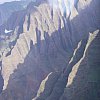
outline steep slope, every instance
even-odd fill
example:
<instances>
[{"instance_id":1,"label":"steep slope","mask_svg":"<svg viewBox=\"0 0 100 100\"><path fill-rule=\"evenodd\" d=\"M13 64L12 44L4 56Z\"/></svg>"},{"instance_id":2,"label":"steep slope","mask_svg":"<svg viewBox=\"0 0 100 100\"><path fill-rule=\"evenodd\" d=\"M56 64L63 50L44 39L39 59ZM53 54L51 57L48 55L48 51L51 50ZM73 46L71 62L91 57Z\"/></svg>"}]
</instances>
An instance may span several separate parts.
<instances>
[{"instance_id":1,"label":"steep slope","mask_svg":"<svg viewBox=\"0 0 100 100\"><path fill-rule=\"evenodd\" d=\"M100 88L100 66L99 68L100 64L100 44L99 46L100 40L100 30L96 36L95 37L95 32L93 37L93 34L90 34L91 38L87 41L91 42L90 45L88 44L90 43L86 44L90 46L88 48L85 54L84 59L81 60L81 63L80 61L75 65L74 66L72 72L71 72L69 77L68 79L68 83L64 91L64 93L60 100L78 100L79 97L80 99L81 100L99 100L100 98L100 94L99 96L100 92L99 90Z\"/></svg>"},{"instance_id":2,"label":"steep slope","mask_svg":"<svg viewBox=\"0 0 100 100\"><path fill-rule=\"evenodd\" d=\"M17 1L7 2L3 4L0 4L0 61L1 61L4 51L6 55L10 50L12 45L10 44L13 44L12 41L16 41L16 34L13 34L13 32L16 26L16 23L18 23L20 21L21 24L22 22L19 20L23 17L23 11L22 12L20 11L25 9L26 9L27 5L32 1L29 0L26 0L22 1ZM17 13L22 13L20 17L19 14ZM17 22L15 21L19 21Z\"/></svg>"},{"instance_id":3,"label":"steep slope","mask_svg":"<svg viewBox=\"0 0 100 100\"><path fill-rule=\"evenodd\" d=\"M13 12L21 10L25 8L26 8L30 1L31 3L31 0L30 0L25 0L21 1L16 1L8 2L1 4L0 5L0 26L5 23L10 16Z\"/></svg>"},{"instance_id":4,"label":"steep slope","mask_svg":"<svg viewBox=\"0 0 100 100\"><path fill-rule=\"evenodd\" d=\"M5 56L9 54L10 50L12 50L13 44L14 46L17 39L19 36L19 34L23 32L23 25L25 18L26 13L27 15L27 10L32 10L31 7L32 6L38 6L41 2L41 0L36 0L38 1L32 0L24 0L20 1L17 1L7 2L3 4L0 5L0 9L1 9L0 11L2 12L1 15L1 17L5 20L4 23L3 22L0 26L0 62L2 58L2 56ZM28 3L29 5L27 8ZM43 3L43 0L42 1Z\"/></svg>"},{"instance_id":5,"label":"steep slope","mask_svg":"<svg viewBox=\"0 0 100 100\"><path fill-rule=\"evenodd\" d=\"M12 12L22 10L23 8L23 7L20 2L6 2L8 3L0 4L0 26L5 23L11 14Z\"/></svg>"},{"instance_id":6,"label":"steep slope","mask_svg":"<svg viewBox=\"0 0 100 100\"><path fill-rule=\"evenodd\" d=\"M33 3L30 3L26 10L22 11L20 12L22 13L16 13L15 18L18 17L18 20L12 20L12 22L13 23L9 22L11 19L10 18L8 22L7 27L11 25L13 26L13 33L11 34L17 34L17 37L12 49L8 55L3 57L2 62L2 76L4 80L3 92L1 93L0 98L2 100L6 100L4 99L11 100L30 100L36 96L39 87L41 82L49 73L54 72L58 72L56 77L55 78L56 81L59 77L59 73L61 73L65 69L69 62L71 58L73 52L77 45L80 40L83 40L83 38L88 37L89 32L93 32L98 29L100 28L99 24L100 22L99 17L100 19L99 8L100 1L98 0L97 1L93 0L86 1L80 0L79 1L76 8L73 4L71 9L67 12L66 13L67 7L63 8L62 4L57 5L57 10L55 7L55 2L54 2L50 4L46 1L44 0L36 5L35 7ZM66 81L64 78L63 82L64 82L63 90L62 88L61 92L62 94L66 85ZM49 99L53 96L51 94L51 97L47 99ZM78 58L76 62L79 60ZM67 77L65 76L65 78L69 78ZM59 98L58 95L57 98ZM23 11L23 16L22 14Z\"/></svg>"},{"instance_id":7,"label":"steep slope","mask_svg":"<svg viewBox=\"0 0 100 100\"><path fill-rule=\"evenodd\" d=\"M89 38L85 39L84 39L78 43L78 45L73 54L73 56L69 64L64 71L60 74L61 76L59 77L59 74L55 74L53 73L49 74L45 80L45 81L42 82L38 91L37 96L32 100L79 100L80 97L80 100L98 100L100 99L99 94L99 90L100 84L99 86L100 81L99 74L100 70L99 66L100 60L100 53L99 51L100 47L99 42L100 44L100 35L99 31L95 31L94 33L89 35ZM95 54L99 55L95 60L95 56L92 57L93 61L92 63L91 60L91 48L94 52L95 50ZM85 40L87 40L87 42L81 42ZM83 43L85 48L83 48L82 49ZM95 45L95 49L93 50L93 49ZM55 72L58 73L60 72ZM93 85L94 83L94 87ZM88 91L88 95L87 93Z\"/></svg>"}]
</instances>

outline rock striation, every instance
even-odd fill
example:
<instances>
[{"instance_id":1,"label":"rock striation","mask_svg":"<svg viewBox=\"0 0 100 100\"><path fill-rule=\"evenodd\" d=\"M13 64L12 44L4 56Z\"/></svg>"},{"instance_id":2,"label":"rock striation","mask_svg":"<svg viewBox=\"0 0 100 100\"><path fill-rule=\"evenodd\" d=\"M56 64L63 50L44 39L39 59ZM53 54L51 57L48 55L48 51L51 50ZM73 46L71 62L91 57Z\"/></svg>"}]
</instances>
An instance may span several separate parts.
<instances>
[{"instance_id":1,"label":"rock striation","mask_svg":"<svg viewBox=\"0 0 100 100\"><path fill-rule=\"evenodd\" d=\"M69 64L64 71L65 72L60 73L60 77L59 74L55 74L53 73L49 74L45 80L44 82L43 80L38 91L37 96L32 100L78 100L80 98L82 100L88 99L89 100L99 100L100 98L98 94L99 94L99 90L100 84L99 86L100 81L99 74L100 70L98 62L99 64L100 62L100 56L97 56L95 60L95 56L91 58L91 49L92 51L95 45L95 50L94 48L95 53L99 55L100 53L99 51L100 45L98 45L100 41L100 35L99 33L100 31L95 31L92 35L91 33L87 39L88 40L84 39L78 43L78 45L73 54L73 56ZM85 48L84 49L80 46L83 46L83 44ZM95 68L94 66L95 64ZM94 61L91 61L92 60Z\"/></svg>"},{"instance_id":2,"label":"rock striation","mask_svg":"<svg viewBox=\"0 0 100 100\"><path fill-rule=\"evenodd\" d=\"M71 4L69 8L67 7L68 3L72 3L69 0L55 0L51 2L46 0L44 0L40 2L37 0L35 7L33 2L30 3L25 10L23 10L13 13L9 18L6 25L4 26L3 27L3 32L6 28L7 27L12 30L13 30L10 36L11 40L10 44L11 44L10 52L3 56L2 61L2 71L1 71L4 82L3 90L1 94L0 95L0 100L33 100L31 99L40 100L74 100L71 98L77 98L75 93L78 91L78 87L77 89L78 84L81 84L80 87L81 87L80 91L86 87L82 87L82 84L77 81L75 85L72 85L72 87L68 87L67 83L70 84L73 80L74 76L78 77L76 76L78 75L72 75L70 74L77 72L77 70L81 67L80 63L85 61L88 55L84 55L86 54L84 53L88 51L87 45L89 46L93 43L89 43L95 38L95 34L99 34L100 24L100 20L99 7L100 1L98 0L75 0L78 1ZM74 86L76 87L75 91L72 90ZM86 67L85 65L86 69L90 70L87 65ZM93 35L89 35L89 33L94 33ZM99 41L99 37L95 40ZM77 63L79 64L75 67L74 67ZM72 69L75 68L77 69Z\"/></svg>"}]
</instances>

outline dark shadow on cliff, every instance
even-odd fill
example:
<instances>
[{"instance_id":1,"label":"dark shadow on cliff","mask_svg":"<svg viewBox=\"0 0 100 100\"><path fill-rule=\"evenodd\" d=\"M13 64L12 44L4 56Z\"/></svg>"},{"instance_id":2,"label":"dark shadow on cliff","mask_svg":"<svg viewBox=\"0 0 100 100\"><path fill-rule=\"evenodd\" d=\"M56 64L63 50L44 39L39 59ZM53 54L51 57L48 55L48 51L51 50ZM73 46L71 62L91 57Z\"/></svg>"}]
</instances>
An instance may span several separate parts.
<instances>
[{"instance_id":1,"label":"dark shadow on cliff","mask_svg":"<svg viewBox=\"0 0 100 100\"><path fill-rule=\"evenodd\" d=\"M100 30L98 34L96 37L92 42L87 50L86 56L85 57L82 61L81 64L80 64L75 77L73 80L74 81L70 84L72 85L67 86L65 90L65 92L62 97L61 100L100 100L100 76L99 78L100 74Z\"/></svg>"},{"instance_id":2,"label":"dark shadow on cliff","mask_svg":"<svg viewBox=\"0 0 100 100\"><path fill-rule=\"evenodd\" d=\"M3 91L0 97L6 100L11 100L9 99L18 100L19 98L22 100L30 100L35 96L36 96L37 91L41 82L50 72L61 71L67 66L70 59L75 48L80 40L84 38L82 37L88 37L88 33L90 32L94 32L96 30L100 28L98 20L94 20L99 18L99 13L98 16L94 16L95 15L91 13L93 12L89 12L90 8L94 7L93 8L95 12L96 9L93 3L92 3L85 9L79 12L79 15L72 19L69 24L70 24L72 32L70 37L67 37L67 32L69 28L66 28L66 25L65 27L61 29L61 28L53 33L52 32L52 36L49 36L47 31L46 33L45 31L45 40L40 41L41 32L36 27L37 35L37 44L33 45L33 41L30 42L30 48L31 48L28 54L25 59L23 64L19 64L18 67L10 77L9 80L7 88L5 91ZM49 46L51 41L53 44L53 48ZM43 50L41 53L41 48L43 45ZM59 60L57 59L61 57L62 59ZM66 42L64 38L67 38L67 40ZM94 17L87 17L88 14L88 16L92 16ZM61 93L62 94L64 90L62 90ZM85 19L86 18L85 22L83 19L83 18ZM77 26L74 24L77 23ZM62 34L65 36L65 37L62 36ZM63 89L65 87L64 85ZM56 38L59 37L61 38ZM49 51L51 50L52 52ZM70 40L72 41L69 41ZM65 83L65 80L64 81Z\"/></svg>"},{"instance_id":3,"label":"dark shadow on cliff","mask_svg":"<svg viewBox=\"0 0 100 100\"><path fill-rule=\"evenodd\" d=\"M2 64L2 61L0 61L0 95L2 93L4 82L1 72L2 72L2 66L1 68Z\"/></svg>"},{"instance_id":4,"label":"dark shadow on cliff","mask_svg":"<svg viewBox=\"0 0 100 100\"><path fill-rule=\"evenodd\" d=\"M65 93L61 99L62 100L79 100L80 97L80 100L97 100L95 99L99 100L100 98L99 99L99 94L100 90L99 92L100 84L99 86L100 80L99 76L100 68L99 69L100 61L100 53L99 51L100 47L99 42L100 44L100 36L99 32L95 40L93 41L89 47L88 49L93 50L93 49L95 45L95 47L94 51L95 54L90 54L92 58L96 58L95 57L97 53L98 56L96 61L96 59L93 60L93 61L90 61L89 62L90 59L87 61L85 61L85 65L84 62L81 67L81 64L78 70L80 72L76 72L78 73L78 75L76 74L77 84L73 83L75 84L72 83L72 86L68 86L68 87L65 89L66 86L68 78L69 75L74 65L79 62L79 61L83 56L86 46L87 45L88 37L84 39L81 41L81 45L80 46L76 52L75 56L73 57L73 61L68 65L66 70L63 72L61 72L65 74L61 76L60 76L57 74L53 73L50 75L49 75L47 80L45 79L46 80L45 84L42 83L43 86L44 84L44 88L45 88L43 92L39 93L35 99L36 100L59 100L62 95L64 91L64 88L65 90ZM94 81L94 83L98 83L94 85L94 88L93 86L93 82L88 81L90 82L88 83L92 83L92 87L91 84L87 84L87 81L92 79L86 75L88 74L90 76L91 74L93 78L93 74L94 76L95 74L94 79L97 79L98 82ZM93 62L94 61L94 62L98 63L96 64L94 64L95 67L97 65L97 69L96 67L92 70L92 73L91 71L91 67L89 69L88 66L90 66L88 63L92 63L93 66ZM88 60L87 59L86 57L85 56L85 60ZM92 46L91 45L93 45L94 43L94 46L90 47ZM96 99L97 94L98 96ZM78 80L80 82L77 82ZM96 70L94 69L96 68ZM57 73L59 73L58 71ZM81 84L81 88L80 86ZM86 55L87 57L87 54ZM66 90L67 89L67 92ZM88 92L90 93L87 93Z\"/></svg>"}]
</instances>

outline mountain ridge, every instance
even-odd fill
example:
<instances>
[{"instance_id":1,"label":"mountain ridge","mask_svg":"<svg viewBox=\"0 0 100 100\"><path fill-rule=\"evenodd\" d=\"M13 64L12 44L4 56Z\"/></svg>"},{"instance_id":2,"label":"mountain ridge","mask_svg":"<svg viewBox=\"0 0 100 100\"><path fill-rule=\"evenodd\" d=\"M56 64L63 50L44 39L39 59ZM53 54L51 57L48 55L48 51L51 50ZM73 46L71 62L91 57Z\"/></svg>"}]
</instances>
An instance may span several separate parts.
<instances>
[{"instance_id":1,"label":"mountain ridge","mask_svg":"<svg viewBox=\"0 0 100 100\"><path fill-rule=\"evenodd\" d=\"M65 22L65 21L60 12L60 10L57 10L57 12L53 11L53 17L52 14L52 8L51 10L47 3L43 3L39 7L35 7L36 12L26 15L25 18L24 22L22 25L23 31L19 36L19 37L12 50L10 55L6 57L3 58L3 63L2 61L3 67L2 74L4 81L4 90L0 97L3 99L4 94L12 91L16 94L15 97L11 94L7 94L8 99L12 98L21 98L21 100L30 100L36 95L36 91L38 90L40 83L51 71L56 71L63 70L69 62L72 55L73 51L77 45L78 41L79 41L84 37L88 35L88 32L98 29L100 27L98 22L95 19L95 23L92 19L92 18L88 19L91 14L93 17L94 13L91 12L90 11L90 15L86 16L85 16L84 12L87 13L89 12L82 11L78 15L68 22ZM99 3L96 3L95 7L92 3L90 8L89 5L86 10L88 11L92 9L96 11L96 5L99 5ZM80 20L81 16L84 16L85 21L89 21L86 23L82 20ZM18 96L18 92L20 91L20 87L24 89L19 93L23 95ZM95 13L97 15L99 15L94 17L93 18L98 19L100 15L96 12ZM10 67L10 69L7 69L6 65ZM26 93L24 90L27 85L26 91L27 89ZM78 28L77 25L77 21L79 22ZM94 0L91 2L95 2ZM73 33L77 33L77 35L75 34ZM23 83L21 82L25 82L25 84ZM14 86L16 83L16 87ZM22 79L19 78L21 77Z\"/></svg>"}]
</instances>

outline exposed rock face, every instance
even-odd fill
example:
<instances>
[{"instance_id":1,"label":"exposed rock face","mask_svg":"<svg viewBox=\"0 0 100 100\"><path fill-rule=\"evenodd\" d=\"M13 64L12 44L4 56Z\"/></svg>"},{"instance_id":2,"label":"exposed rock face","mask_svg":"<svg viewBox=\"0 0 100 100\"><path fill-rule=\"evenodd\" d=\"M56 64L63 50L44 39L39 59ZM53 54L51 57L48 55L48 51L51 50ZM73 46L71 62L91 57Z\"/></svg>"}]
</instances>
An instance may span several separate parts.
<instances>
[{"instance_id":1,"label":"exposed rock face","mask_svg":"<svg viewBox=\"0 0 100 100\"><path fill-rule=\"evenodd\" d=\"M99 85L100 81L99 75L100 71L99 65L100 61L100 53L99 50L100 49L100 45L98 45L100 42L100 35L99 31L95 31L94 33L89 35L89 38L81 40L79 43L73 54L73 55L72 59L69 64L64 71L64 72L61 73L60 76L57 74L52 73L48 75L46 79L41 84L36 97L32 100L78 100L80 97L80 100L99 100L100 98L99 93L100 83ZM94 56L95 54L99 55L99 57L98 55L95 60L95 57L95 56L91 58L91 50L95 51ZM85 48L84 49L82 48L83 44ZM95 48L95 49L92 48L96 47ZM90 61L93 60L92 62ZM95 67L93 66L96 65Z\"/></svg>"},{"instance_id":2,"label":"exposed rock face","mask_svg":"<svg viewBox=\"0 0 100 100\"><path fill-rule=\"evenodd\" d=\"M12 47L14 44L17 38L17 36L16 36L20 30L19 31L14 33L15 30L16 32L15 27L22 23L23 24L21 19L24 19L23 16L24 11L20 11L25 9L26 9L26 8L30 1L31 2L30 0L25 0L23 1L17 1L7 2L3 4L0 4L0 62L1 60L3 55L7 55L7 53L9 53L12 48Z\"/></svg>"},{"instance_id":3,"label":"exposed rock face","mask_svg":"<svg viewBox=\"0 0 100 100\"><path fill-rule=\"evenodd\" d=\"M100 30L96 36L96 32L95 32L92 34L90 34L90 37L87 44L89 46L85 54L77 64L73 66L72 72L70 74L68 79L68 83L64 91L64 93L60 100L78 100L79 97L80 99L81 100L99 100L100 98L100 94L99 96L100 92L99 90L100 88L100 77L99 79L100 71L100 67L99 69L100 61L100 53L99 51L100 47L99 42L100 44Z\"/></svg>"},{"instance_id":4,"label":"exposed rock face","mask_svg":"<svg viewBox=\"0 0 100 100\"><path fill-rule=\"evenodd\" d=\"M93 32L100 28L100 20L99 7L100 1L90 0L84 1L86 0L80 0L76 2L77 3L71 5L70 9L68 10L66 2L62 2L61 4L59 0L55 1L60 5L56 5L57 9L55 7L55 2L48 2L44 0L40 2L38 0L37 6L34 6L34 3L30 3L28 7L23 11L17 12L13 14L12 15L8 20L7 22L7 26L4 26L4 31L6 27L13 30L13 32L11 36L15 38L13 42L13 47L9 53L10 54L8 54L2 58L2 76L4 80L3 92L2 92L0 96L0 100L32 100L32 98L42 100L59 100L61 97L61 100L66 100L66 98L71 98L66 95L67 88L64 92L64 88L66 87L69 75L74 65L83 57L88 39L88 36L89 32ZM45 83L45 78L49 80L46 76L52 72L53 74L54 75L50 74L50 80L52 80L53 80L53 83L48 82L47 87L47 89L50 85L50 90L41 96L41 94L46 89L38 90L43 79L44 81L43 83ZM77 49L75 55L72 55L75 50L74 50L77 46L78 42L80 41L82 40L81 46ZM70 60L72 56L73 56L72 63L69 64ZM64 0L67 1L68 4L68 0ZM11 19L14 18L16 19Z\"/></svg>"}]
</instances>

